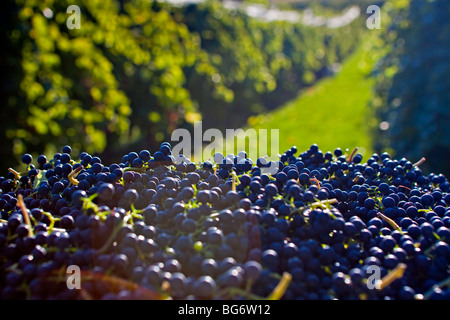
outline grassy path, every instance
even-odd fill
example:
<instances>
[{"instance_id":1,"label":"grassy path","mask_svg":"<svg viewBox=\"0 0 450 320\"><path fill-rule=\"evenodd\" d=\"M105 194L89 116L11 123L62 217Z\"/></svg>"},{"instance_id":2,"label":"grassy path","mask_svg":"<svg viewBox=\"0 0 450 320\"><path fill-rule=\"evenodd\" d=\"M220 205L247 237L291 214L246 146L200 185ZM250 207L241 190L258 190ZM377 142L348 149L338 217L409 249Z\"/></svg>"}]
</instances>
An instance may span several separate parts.
<instances>
[{"instance_id":1,"label":"grassy path","mask_svg":"<svg viewBox=\"0 0 450 320\"><path fill-rule=\"evenodd\" d=\"M203 159L211 159L214 153L221 150L225 154L236 153L245 149L252 159L269 154L271 159L277 159L277 153L282 153L291 147L295 145L300 152L307 150L315 142L323 152L332 151L337 147L350 151L357 147L366 160L373 153L372 142L369 129L374 123L368 104L372 96L373 79L368 75L378 56L371 42L379 40L375 34L369 34L367 38L363 40L357 50L344 62L340 71L333 76L322 80L312 87L302 93L296 98L268 114L263 114L249 118L247 127L243 128L242 133L237 139L225 139L225 147L216 149L212 153L204 152ZM245 134L250 134L248 129L252 129L257 134L264 128L269 135L267 139L267 146L262 151L258 149L259 137L245 140ZM278 145L271 149L271 137L270 132L274 129L278 130Z\"/></svg>"},{"instance_id":2,"label":"grassy path","mask_svg":"<svg viewBox=\"0 0 450 320\"><path fill-rule=\"evenodd\" d=\"M325 152L340 146L343 150L359 147L362 154L367 156L373 153L368 121L373 121L367 106L371 96L372 80L367 76L373 63L374 55L370 53L371 46L368 40L362 42L360 46L343 64L341 71L332 77L324 79L292 101L268 114L249 118L249 128L257 129L279 129L279 151L283 152L295 144L299 151L305 151L312 143L317 143L321 150Z\"/></svg>"}]
</instances>

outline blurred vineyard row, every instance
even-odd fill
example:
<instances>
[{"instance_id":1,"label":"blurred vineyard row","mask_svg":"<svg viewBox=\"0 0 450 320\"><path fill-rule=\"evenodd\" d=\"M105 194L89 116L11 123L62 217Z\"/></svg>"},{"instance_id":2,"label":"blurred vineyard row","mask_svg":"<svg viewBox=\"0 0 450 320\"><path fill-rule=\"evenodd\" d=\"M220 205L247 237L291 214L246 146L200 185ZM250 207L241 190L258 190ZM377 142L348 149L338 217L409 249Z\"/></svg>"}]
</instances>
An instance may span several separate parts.
<instances>
[{"instance_id":1,"label":"blurred vineyard row","mask_svg":"<svg viewBox=\"0 0 450 320\"><path fill-rule=\"evenodd\" d=\"M371 106L379 125L373 128L374 150L388 150L402 157L419 160L421 156L427 159L421 167L425 172L443 173L450 176L450 61L450 1L444 0L423 1L419 0L401 0L389 2L383 9L386 13L388 28L382 32L377 50L382 57L374 68L373 75L375 80L374 93Z\"/></svg>"},{"instance_id":2,"label":"blurred vineyard row","mask_svg":"<svg viewBox=\"0 0 450 320\"><path fill-rule=\"evenodd\" d=\"M328 74L332 65L343 60L354 48L363 29L361 20L339 29L315 28L284 22L263 22L249 17L239 10L225 10L219 1L207 1L203 4L174 7L159 2L84 0L77 1L55 0L40 1L26 0L8 0L3 6L1 14L2 41L5 45L1 53L3 86L1 91L2 115L0 125L2 133L0 161L3 167L13 165L11 153L18 157L25 151L32 153L54 152L69 143L74 150L106 155L111 159L118 159L132 148L148 148L169 137L172 130L178 127L191 128L194 121L203 119L203 127L232 128L245 124L248 116L269 110L291 99L303 88ZM65 9L75 3L81 8L81 29L68 30L66 23L69 16Z\"/></svg>"}]
</instances>

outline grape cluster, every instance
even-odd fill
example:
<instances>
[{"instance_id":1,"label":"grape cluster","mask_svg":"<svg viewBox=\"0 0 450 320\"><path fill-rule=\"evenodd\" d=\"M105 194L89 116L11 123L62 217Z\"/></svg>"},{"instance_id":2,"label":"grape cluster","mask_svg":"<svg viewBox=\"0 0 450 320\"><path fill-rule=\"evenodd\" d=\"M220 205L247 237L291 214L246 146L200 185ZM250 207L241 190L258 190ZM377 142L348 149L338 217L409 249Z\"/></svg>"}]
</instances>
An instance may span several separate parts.
<instances>
[{"instance_id":1,"label":"grape cluster","mask_svg":"<svg viewBox=\"0 0 450 320\"><path fill-rule=\"evenodd\" d=\"M27 170L18 172L10 168L6 176L0 178L0 299L11 299L307 299L311 300L348 299L450 299L450 206L450 185L445 176L433 173L426 175L419 168L420 163L392 159L388 153L374 154L364 164L356 149L348 155L338 148L324 154L316 144L300 154L294 146L281 155L278 161L267 161L264 157L253 162L244 151L236 155L215 154L214 160L196 164L184 156L173 156L170 143L164 142L155 153L145 150L124 155L121 163L107 165L98 157L82 152L77 160L72 159L70 145L49 159L41 154L34 165L32 155L26 154L21 158ZM80 269L80 287L74 288L68 285L71 265Z\"/></svg>"}]
</instances>

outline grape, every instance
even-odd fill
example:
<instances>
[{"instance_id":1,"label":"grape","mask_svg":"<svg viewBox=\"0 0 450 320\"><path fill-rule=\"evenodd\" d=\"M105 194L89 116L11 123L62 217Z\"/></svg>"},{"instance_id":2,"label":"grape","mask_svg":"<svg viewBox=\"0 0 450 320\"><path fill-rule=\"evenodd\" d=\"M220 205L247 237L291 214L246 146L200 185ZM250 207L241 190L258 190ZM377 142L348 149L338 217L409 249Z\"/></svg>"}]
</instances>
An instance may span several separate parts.
<instances>
[{"instance_id":1,"label":"grape","mask_svg":"<svg viewBox=\"0 0 450 320\"><path fill-rule=\"evenodd\" d=\"M71 157L71 146L66 146L52 157L40 156L38 162L43 173L37 182L38 172L27 153L23 159L28 169L18 177L10 170L5 177L0 177L1 196L0 247L4 272L0 274L1 299L83 299L79 292L69 290L63 281L66 268L74 264L86 271L82 277L82 288L94 299L123 299L144 298L142 289L155 294L151 297L181 299L240 299L270 296L285 272L293 276L282 294L282 299L438 299L448 296L448 278L450 258L450 217L448 189L440 189L448 183L444 175L424 173L405 159L396 160L387 153L371 156L364 164L362 155L357 153L350 157L339 148L323 153L316 144L300 154L295 146L283 152L273 172L262 172L270 163L263 157L254 162L242 151L235 155L215 155L214 161L195 164L185 157L174 160L170 143L164 142L153 154L148 150L126 153L119 164L107 164L85 152L77 159ZM401 267L407 268L396 280L380 290L368 288L369 268L378 267L383 278ZM131 290L93 282L90 272L121 279L138 285ZM52 271L62 277L45 278Z\"/></svg>"},{"instance_id":2,"label":"grape","mask_svg":"<svg viewBox=\"0 0 450 320\"><path fill-rule=\"evenodd\" d=\"M151 155L150 151L146 150L141 150L139 153L139 157L142 161L147 162L150 160L151 156Z\"/></svg>"},{"instance_id":3,"label":"grape","mask_svg":"<svg viewBox=\"0 0 450 320\"><path fill-rule=\"evenodd\" d=\"M33 157L29 154L28 153L23 155L21 160L22 160L23 163L28 165L31 164L32 160L33 162Z\"/></svg>"},{"instance_id":4,"label":"grape","mask_svg":"<svg viewBox=\"0 0 450 320\"><path fill-rule=\"evenodd\" d=\"M102 183L97 190L98 197L102 200L105 201L109 200L113 197L114 193L114 186L110 183Z\"/></svg>"},{"instance_id":5,"label":"grape","mask_svg":"<svg viewBox=\"0 0 450 320\"><path fill-rule=\"evenodd\" d=\"M70 154L72 151L72 149L70 145L67 145L63 147L62 150L63 153Z\"/></svg>"}]
</instances>

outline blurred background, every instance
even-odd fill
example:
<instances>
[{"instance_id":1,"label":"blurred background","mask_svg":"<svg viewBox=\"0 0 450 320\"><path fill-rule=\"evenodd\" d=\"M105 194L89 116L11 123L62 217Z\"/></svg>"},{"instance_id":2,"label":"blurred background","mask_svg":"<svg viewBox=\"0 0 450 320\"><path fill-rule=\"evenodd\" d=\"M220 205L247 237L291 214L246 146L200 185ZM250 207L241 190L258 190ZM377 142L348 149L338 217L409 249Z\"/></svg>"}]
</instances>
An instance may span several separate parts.
<instances>
[{"instance_id":1,"label":"blurred background","mask_svg":"<svg viewBox=\"0 0 450 320\"><path fill-rule=\"evenodd\" d=\"M123 154L144 149L154 152L162 141L168 141L175 128L193 129L194 121L202 121L203 129L279 129L280 153L294 145L302 152L315 142L324 151L331 151L338 147L351 150L357 146L367 160L372 153L388 151L398 158L406 157L413 163L426 156L427 161L420 167L425 171L450 175L450 1L446 0L252 0L230 1L208 0L127 1L113 0L5 0L0 11L1 43L1 68L0 165L5 173L8 167L19 166L22 153L53 155L69 143L75 154L85 152L98 155L105 161L120 163ZM369 29L366 22L375 16L366 10L372 4L380 7L380 29ZM67 21L73 22L79 17L80 28L69 28ZM78 5L81 14L66 11L70 5Z\"/></svg>"}]
</instances>

